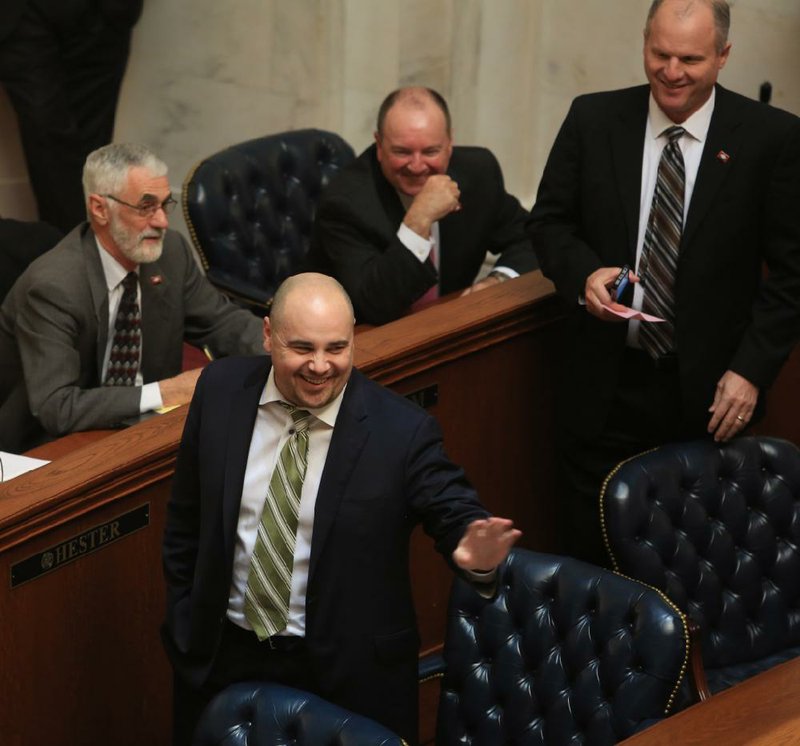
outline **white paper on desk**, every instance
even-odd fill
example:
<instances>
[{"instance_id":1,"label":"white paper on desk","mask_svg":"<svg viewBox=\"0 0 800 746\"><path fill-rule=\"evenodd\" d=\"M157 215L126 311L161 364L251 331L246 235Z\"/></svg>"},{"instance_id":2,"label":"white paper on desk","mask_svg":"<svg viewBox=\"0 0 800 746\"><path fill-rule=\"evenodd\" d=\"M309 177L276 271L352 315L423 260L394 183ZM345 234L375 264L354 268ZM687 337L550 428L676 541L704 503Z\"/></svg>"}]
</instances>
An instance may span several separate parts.
<instances>
[{"instance_id":1,"label":"white paper on desk","mask_svg":"<svg viewBox=\"0 0 800 746\"><path fill-rule=\"evenodd\" d=\"M3 482L6 482L13 478L40 467L49 463L49 461L0 451L0 461L2 461L2 470Z\"/></svg>"},{"instance_id":2,"label":"white paper on desk","mask_svg":"<svg viewBox=\"0 0 800 746\"><path fill-rule=\"evenodd\" d=\"M604 305L603 307L613 314L625 319L631 319L650 322L664 322L665 319L651 315L635 309L615 303L616 304Z\"/></svg>"}]
</instances>

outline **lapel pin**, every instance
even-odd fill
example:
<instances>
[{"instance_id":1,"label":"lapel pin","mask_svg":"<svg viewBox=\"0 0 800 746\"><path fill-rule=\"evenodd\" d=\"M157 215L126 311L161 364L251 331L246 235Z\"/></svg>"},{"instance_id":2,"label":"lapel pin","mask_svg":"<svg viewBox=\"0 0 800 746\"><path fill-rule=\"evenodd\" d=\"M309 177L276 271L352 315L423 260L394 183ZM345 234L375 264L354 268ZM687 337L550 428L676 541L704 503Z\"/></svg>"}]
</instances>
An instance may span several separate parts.
<instances>
[{"instance_id":1,"label":"lapel pin","mask_svg":"<svg viewBox=\"0 0 800 746\"><path fill-rule=\"evenodd\" d=\"M150 278L150 284L156 286L162 284L163 280L162 276L160 275L152 275Z\"/></svg>"},{"instance_id":2,"label":"lapel pin","mask_svg":"<svg viewBox=\"0 0 800 746\"><path fill-rule=\"evenodd\" d=\"M723 150L721 150L717 153L716 157L721 163L726 164L730 160L731 156Z\"/></svg>"}]
</instances>

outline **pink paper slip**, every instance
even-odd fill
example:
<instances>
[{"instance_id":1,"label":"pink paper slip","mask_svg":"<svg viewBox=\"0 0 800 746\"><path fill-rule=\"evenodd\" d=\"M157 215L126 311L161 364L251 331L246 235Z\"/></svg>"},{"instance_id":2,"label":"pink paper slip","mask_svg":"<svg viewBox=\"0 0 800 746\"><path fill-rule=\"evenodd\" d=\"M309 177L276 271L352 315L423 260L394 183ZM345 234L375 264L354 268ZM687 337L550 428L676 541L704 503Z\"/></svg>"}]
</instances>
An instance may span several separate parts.
<instances>
[{"instance_id":1,"label":"pink paper slip","mask_svg":"<svg viewBox=\"0 0 800 746\"><path fill-rule=\"evenodd\" d=\"M631 319L652 322L664 322L665 320L659 317L653 316L620 304L613 303L613 304L604 305L603 307L612 313L624 319Z\"/></svg>"}]
</instances>

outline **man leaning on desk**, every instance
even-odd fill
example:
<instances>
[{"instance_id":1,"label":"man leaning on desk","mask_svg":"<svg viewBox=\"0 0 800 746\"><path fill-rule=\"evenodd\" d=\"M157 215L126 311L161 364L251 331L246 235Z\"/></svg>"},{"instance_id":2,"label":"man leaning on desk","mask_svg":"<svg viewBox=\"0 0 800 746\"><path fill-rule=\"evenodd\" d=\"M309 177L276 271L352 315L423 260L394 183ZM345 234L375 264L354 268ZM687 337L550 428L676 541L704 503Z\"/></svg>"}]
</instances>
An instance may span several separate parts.
<instances>
[{"instance_id":1,"label":"man leaning on desk","mask_svg":"<svg viewBox=\"0 0 800 746\"><path fill-rule=\"evenodd\" d=\"M329 274L342 283L353 302L358 322L377 324L391 321L445 293L479 290L537 268L536 258L524 228L528 213L505 189L502 172L494 154L482 147L453 147L449 109L441 94L426 88L403 88L389 94L379 108L374 144L343 170L323 194L317 213L307 265L312 270ZM500 255L490 276L473 284L488 251Z\"/></svg>"},{"instance_id":2,"label":"man leaning on desk","mask_svg":"<svg viewBox=\"0 0 800 746\"><path fill-rule=\"evenodd\" d=\"M182 235L168 229L167 213L174 207L165 164L145 146L114 143L89 154L83 172L88 222L82 223L51 250L33 262L16 282L0 309L0 450L21 451L45 438L81 430L112 427L129 417L165 406L184 404L190 400L200 370L181 372L183 340L208 347L215 356L261 353L261 319L236 307L206 281Z\"/></svg>"}]
</instances>

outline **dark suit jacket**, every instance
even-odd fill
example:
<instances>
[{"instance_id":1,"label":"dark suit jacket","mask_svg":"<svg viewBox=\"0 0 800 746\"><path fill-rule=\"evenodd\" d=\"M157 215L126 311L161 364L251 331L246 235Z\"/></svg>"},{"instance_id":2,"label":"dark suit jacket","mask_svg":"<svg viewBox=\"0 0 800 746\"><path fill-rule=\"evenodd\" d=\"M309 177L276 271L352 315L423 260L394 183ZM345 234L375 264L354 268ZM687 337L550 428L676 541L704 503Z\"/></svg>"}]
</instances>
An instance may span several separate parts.
<instances>
[{"instance_id":1,"label":"dark suit jacket","mask_svg":"<svg viewBox=\"0 0 800 746\"><path fill-rule=\"evenodd\" d=\"M25 7L27 0L4 0L0 5L0 41L4 40L14 29Z\"/></svg>"},{"instance_id":2,"label":"dark suit jacket","mask_svg":"<svg viewBox=\"0 0 800 746\"><path fill-rule=\"evenodd\" d=\"M536 269L536 258L524 231L527 213L515 198L505 191L501 168L489 150L476 147L455 147L447 173L459 184L462 210L440 220L440 278L431 265L419 261L398 239L396 234L406 212L396 192L381 173L374 144L342 171L323 193L316 216L307 263L309 269L331 275L341 282L352 299L359 322L383 323L399 317L438 280L442 294L469 287L479 271L487 251L501 254L496 263L522 273Z\"/></svg>"},{"instance_id":3,"label":"dark suit jacket","mask_svg":"<svg viewBox=\"0 0 800 746\"><path fill-rule=\"evenodd\" d=\"M56 245L63 235L58 229L44 222L30 222L4 218L0 218L0 304L8 293L16 280L33 260Z\"/></svg>"},{"instance_id":4,"label":"dark suit jacket","mask_svg":"<svg viewBox=\"0 0 800 746\"><path fill-rule=\"evenodd\" d=\"M448 561L468 522L486 515L462 470L446 459L437 422L414 404L368 380L355 369L345 390L316 501L306 605L306 637L319 694L343 706L376 719L402 735L416 737L418 638L409 575L409 536L419 521ZM257 406L271 367L268 358L230 358L211 364L200 378L188 415L176 469L172 498L168 505L163 557L167 586L167 614L163 632L167 651L177 671L196 688L205 680L215 657L226 615L232 572L233 554L243 481Z\"/></svg>"},{"instance_id":5,"label":"dark suit jacket","mask_svg":"<svg viewBox=\"0 0 800 746\"><path fill-rule=\"evenodd\" d=\"M686 430L704 434L716 383L729 368L763 389L771 384L800 334L800 120L794 116L743 97L718 86L713 114L683 234L676 280L676 337ZM543 270L574 311L571 352L566 371L566 418L590 438L598 434L608 415L624 348L627 324L601 322L576 304L589 274L603 266L635 265L644 135L648 106L649 86L578 97L574 102L551 151L528 227ZM762 262L767 262L768 274L762 277Z\"/></svg>"},{"instance_id":6,"label":"dark suit jacket","mask_svg":"<svg viewBox=\"0 0 800 746\"><path fill-rule=\"evenodd\" d=\"M85 223L68 234L58 245L33 262L17 281L0 308L0 449L21 450L43 429L54 436L80 430L111 427L139 413L140 387L104 387L101 382L102 364L108 337L108 293L93 230ZM181 372L183 341L209 346L215 355L262 353L262 322L256 316L233 305L204 279L185 240L175 231L167 231L160 260L140 267L142 310L142 354L141 369L145 384L172 376Z\"/></svg>"},{"instance_id":7,"label":"dark suit jacket","mask_svg":"<svg viewBox=\"0 0 800 746\"><path fill-rule=\"evenodd\" d=\"M135 24L142 12L143 0L45 0L31 3L37 7L38 14L33 18L43 18L45 22L57 26L66 26L73 25L88 14L98 13L108 20L130 28ZM11 35L30 0L3 0L0 4L0 41Z\"/></svg>"}]
</instances>

